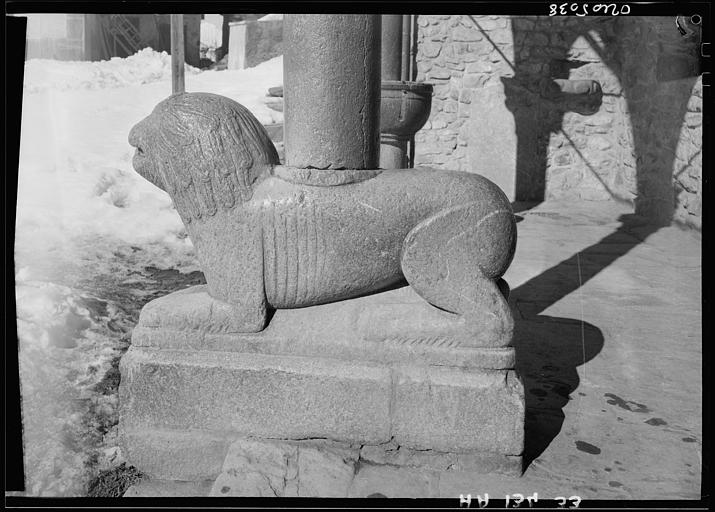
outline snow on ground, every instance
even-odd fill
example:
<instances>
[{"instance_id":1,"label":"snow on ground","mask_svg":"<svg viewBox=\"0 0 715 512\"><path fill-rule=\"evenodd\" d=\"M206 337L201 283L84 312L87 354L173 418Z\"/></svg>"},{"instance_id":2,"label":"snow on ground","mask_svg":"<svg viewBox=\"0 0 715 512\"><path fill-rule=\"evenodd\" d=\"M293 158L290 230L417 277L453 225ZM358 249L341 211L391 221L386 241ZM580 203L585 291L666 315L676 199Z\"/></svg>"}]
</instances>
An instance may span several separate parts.
<instances>
[{"instance_id":1,"label":"snow on ground","mask_svg":"<svg viewBox=\"0 0 715 512\"><path fill-rule=\"evenodd\" d=\"M128 58L99 62L27 61L26 66L19 168L15 252L16 288L28 495L83 495L87 480L100 466L118 458L115 442L111 438L111 418L116 418L116 396L102 387L123 349L142 304L176 286L191 284L196 265L191 244L168 196L135 173L130 165L133 152L126 139L130 129L171 92L169 56L146 49ZM250 69L200 72L187 66L186 90L223 94L246 105L264 125L282 121L282 113L268 109L263 102L268 88L282 84L282 57L278 57ZM192 278L151 278L161 269L176 269Z\"/></svg>"},{"instance_id":2,"label":"snow on ground","mask_svg":"<svg viewBox=\"0 0 715 512\"><path fill-rule=\"evenodd\" d=\"M171 79L171 57L165 52L157 53L149 47L125 59L117 57L107 61L98 61L94 62L82 61L69 62L44 59L31 59L26 62L24 84L27 92L39 92L45 90L92 89L101 89L109 87L118 87L136 84L144 84ZM197 74L201 70L185 64L185 74Z\"/></svg>"}]
</instances>

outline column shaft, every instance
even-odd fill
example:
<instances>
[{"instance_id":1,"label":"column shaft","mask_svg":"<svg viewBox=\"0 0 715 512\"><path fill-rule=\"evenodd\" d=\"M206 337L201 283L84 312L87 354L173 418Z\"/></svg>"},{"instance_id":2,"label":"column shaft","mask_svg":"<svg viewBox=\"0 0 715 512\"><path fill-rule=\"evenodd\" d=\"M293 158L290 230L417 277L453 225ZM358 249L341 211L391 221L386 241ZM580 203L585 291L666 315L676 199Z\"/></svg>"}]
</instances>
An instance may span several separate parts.
<instances>
[{"instance_id":1,"label":"column shaft","mask_svg":"<svg viewBox=\"0 0 715 512\"><path fill-rule=\"evenodd\" d=\"M331 15L313 14L309 15L284 15L284 110L285 164L292 167L329 169L377 169L379 158L380 75L380 15Z\"/></svg>"}]
</instances>

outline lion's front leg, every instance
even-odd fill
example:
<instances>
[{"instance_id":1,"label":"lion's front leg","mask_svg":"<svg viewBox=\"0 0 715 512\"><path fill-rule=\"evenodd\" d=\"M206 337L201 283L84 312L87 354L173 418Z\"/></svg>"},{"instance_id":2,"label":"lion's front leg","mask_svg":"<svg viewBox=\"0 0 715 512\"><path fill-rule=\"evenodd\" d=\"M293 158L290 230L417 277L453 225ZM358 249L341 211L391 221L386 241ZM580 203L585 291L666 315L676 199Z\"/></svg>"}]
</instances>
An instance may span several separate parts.
<instances>
[{"instance_id":1,"label":"lion's front leg","mask_svg":"<svg viewBox=\"0 0 715 512\"><path fill-rule=\"evenodd\" d=\"M228 219L218 218L205 222L195 243L200 261L206 278L209 294L216 302L211 309L212 321L221 323L225 322L230 326L231 332L259 332L265 328L267 317L267 303L265 294L263 274L263 252L260 225L247 222L236 223L228 229L230 236L226 236Z\"/></svg>"}]
</instances>

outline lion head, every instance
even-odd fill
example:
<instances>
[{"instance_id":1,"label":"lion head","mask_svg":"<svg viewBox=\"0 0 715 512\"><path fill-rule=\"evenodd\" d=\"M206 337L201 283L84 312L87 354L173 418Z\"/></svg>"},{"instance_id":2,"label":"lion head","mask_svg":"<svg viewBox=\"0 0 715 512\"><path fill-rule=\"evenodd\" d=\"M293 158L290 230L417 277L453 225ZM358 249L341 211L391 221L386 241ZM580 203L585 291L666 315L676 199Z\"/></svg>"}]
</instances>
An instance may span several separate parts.
<instances>
[{"instance_id":1,"label":"lion head","mask_svg":"<svg viewBox=\"0 0 715 512\"><path fill-rule=\"evenodd\" d=\"M136 171L150 182L169 193L182 219L187 223L206 215L214 215L218 209L232 209L237 203L251 199L254 183L269 168L279 163L278 154L264 127L245 107L226 97L208 93L179 93L171 96L157 105L150 115L133 127L129 135L129 143L137 149L132 163Z\"/></svg>"}]
</instances>

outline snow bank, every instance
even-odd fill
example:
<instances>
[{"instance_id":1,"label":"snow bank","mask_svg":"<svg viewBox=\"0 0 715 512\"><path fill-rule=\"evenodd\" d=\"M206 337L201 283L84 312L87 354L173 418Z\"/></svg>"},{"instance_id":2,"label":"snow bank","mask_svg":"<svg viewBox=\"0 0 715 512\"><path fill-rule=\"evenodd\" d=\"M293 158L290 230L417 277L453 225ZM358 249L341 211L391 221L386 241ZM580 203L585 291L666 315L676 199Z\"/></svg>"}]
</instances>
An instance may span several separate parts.
<instances>
[{"instance_id":1,"label":"snow bank","mask_svg":"<svg viewBox=\"0 0 715 512\"><path fill-rule=\"evenodd\" d=\"M58 258L69 262L108 254L116 246L138 246L154 248L148 257L168 267L185 265L192 248L179 217L174 210L169 196L138 175L130 165L134 150L127 142L128 133L133 125L151 112L154 106L170 94L170 80L106 88L102 88L103 76L95 75L93 83L85 90L49 88L40 93L31 93L26 88L23 103L16 236L16 257L36 260L51 252ZM277 57L256 67L242 70L207 71L187 76L186 90L210 92L227 96L243 104L264 124L282 122L283 114L268 108L264 102L267 89L282 82L282 57ZM161 54L145 50L127 59L118 59L114 69L118 76L130 76L140 60L163 66ZM76 65L91 65L96 63L34 61L39 65L44 62L52 71L46 75L71 75Z\"/></svg>"},{"instance_id":2,"label":"snow bank","mask_svg":"<svg viewBox=\"0 0 715 512\"><path fill-rule=\"evenodd\" d=\"M142 84L170 80L171 76L171 56L165 52L157 52L150 48L146 48L125 59L115 57L108 61L91 62L87 61L61 61L42 59L30 59L25 63L24 91L32 93L46 90L97 89ZM185 64L185 74L197 74L201 70Z\"/></svg>"},{"instance_id":3,"label":"snow bank","mask_svg":"<svg viewBox=\"0 0 715 512\"><path fill-rule=\"evenodd\" d=\"M27 475L30 495L82 495L87 473L87 444L99 443L83 425L88 406L113 411L113 396L99 396L91 388L101 379L116 354L118 333L127 331L141 304L156 292L142 288L144 269L149 266L186 272L197 269L193 247L168 195L139 176L130 166L134 150L126 141L130 128L171 93L169 56L146 49L129 58L96 63L34 60L26 64L18 185L15 250L16 290ZM263 102L268 88L282 83L282 57L278 57L251 69L195 72L186 75L186 90L219 93L243 103L264 124L282 121L282 114L268 109Z\"/></svg>"},{"instance_id":4,"label":"snow bank","mask_svg":"<svg viewBox=\"0 0 715 512\"><path fill-rule=\"evenodd\" d=\"M158 246L152 257L163 257L168 252L177 256L174 261L162 261L168 266L183 265L192 249L179 217L173 209L169 196L138 175L130 165L134 150L127 142L128 133L133 125L151 112L154 106L169 95L171 87L169 77L157 82L144 82L150 76L162 76L166 55L144 50L131 57L103 63L34 61L37 67L35 77L26 75L21 139L16 239L17 256L35 259L50 251L61 253L61 258L70 261L89 256L86 251L104 255L103 245ZM282 82L282 56L250 69L200 72L186 77L186 90L210 92L225 95L243 104L264 124L282 122L282 113L268 109L263 100L267 89ZM107 74L95 73L85 89L65 89L62 82L50 81L41 93L31 93L32 81L40 74L47 76L72 76L76 68L90 68L98 64L110 64L115 77L127 77L125 85L105 88ZM140 62L149 66L142 74L136 72Z\"/></svg>"}]
</instances>

